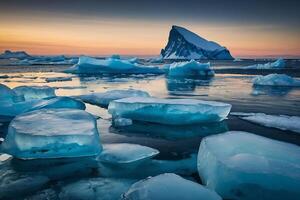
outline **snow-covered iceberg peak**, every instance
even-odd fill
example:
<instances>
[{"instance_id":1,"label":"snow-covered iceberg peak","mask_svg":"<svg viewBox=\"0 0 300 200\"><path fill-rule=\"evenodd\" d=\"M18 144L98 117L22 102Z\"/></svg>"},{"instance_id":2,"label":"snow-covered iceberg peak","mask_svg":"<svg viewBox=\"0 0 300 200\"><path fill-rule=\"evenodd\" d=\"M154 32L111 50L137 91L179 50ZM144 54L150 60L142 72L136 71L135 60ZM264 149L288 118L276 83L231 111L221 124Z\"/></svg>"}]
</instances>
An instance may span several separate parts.
<instances>
[{"instance_id":1,"label":"snow-covered iceberg peak","mask_svg":"<svg viewBox=\"0 0 300 200\"><path fill-rule=\"evenodd\" d=\"M244 69L282 69L286 67L286 61L284 59L280 58L279 59L273 62L269 62L264 64L257 64L249 66L244 67Z\"/></svg>"},{"instance_id":2,"label":"snow-covered iceberg peak","mask_svg":"<svg viewBox=\"0 0 300 200\"><path fill-rule=\"evenodd\" d=\"M194 124L198 123L213 122L221 121L225 119L229 113L231 108L230 104L212 101L205 101L193 99L163 99L148 97L131 97L112 101L109 105L108 111L112 114L113 118L128 118L133 120L153 122L155 123L175 125Z\"/></svg>"},{"instance_id":3,"label":"snow-covered iceberg peak","mask_svg":"<svg viewBox=\"0 0 300 200\"><path fill-rule=\"evenodd\" d=\"M194 77L213 76L214 74L214 72L210 65L210 63L201 63L194 60L190 60L192 61L180 62L175 62L169 65L165 65L164 68L167 72L167 75L170 77Z\"/></svg>"},{"instance_id":4,"label":"snow-covered iceberg peak","mask_svg":"<svg viewBox=\"0 0 300 200\"><path fill-rule=\"evenodd\" d=\"M101 146L95 118L90 114L82 110L72 109L42 109L19 115L13 119L9 126L7 135L4 142L2 144L2 149L5 152L18 158L26 159L43 158L79 157L82 156L91 156L99 154L102 148Z\"/></svg>"},{"instance_id":5,"label":"snow-covered iceberg peak","mask_svg":"<svg viewBox=\"0 0 300 200\"><path fill-rule=\"evenodd\" d=\"M214 190L225 199L246 199L250 200L255 199L271 199L275 200L286 199L296 199L300 194L300 150L299 146L288 143L282 142L245 132L232 131L232 132L205 137L201 142L198 154L198 171L203 183L209 188Z\"/></svg>"},{"instance_id":6,"label":"snow-covered iceberg peak","mask_svg":"<svg viewBox=\"0 0 300 200\"><path fill-rule=\"evenodd\" d=\"M65 71L65 72L74 73L80 73L107 74L162 74L163 72L162 70L157 67L153 66L145 66L129 60L124 60L117 58L114 57L105 59L97 59L85 56L81 56L77 64Z\"/></svg>"},{"instance_id":7,"label":"snow-covered iceberg peak","mask_svg":"<svg viewBox=\"0 0 300 200\"><path fill-rule=\"evenodd\" d=\"M285 74L271 74L264 76L260 75L255 77L252 81L254 86L256 85L263 86L285 86L300 87L300 80L296 79L293 78Z\"/></svg>"},{"instance_id":8,"label":"snow-covered iceberg peak","mask_svg":"<svg viewBox=\"0 0 300 200\"><path fill-rule=\"evenodd\" d=\"M209 41L186 29L182 27L176 26L172 26L169 36L168 42L165 48L166 49L162 49L161 54L164 59L228 59L232 60L233 58L228 50L217 43L212 41Z\"/></svg>"},{"instance_id":9,"label":"snow-covered iceberg peak","mask_svg":"<svg viewBox=\"0 0 300 200\"><path fill-rule=\"evenodd\" d=\"M201 185L197 183L185 179L175 174L169 173L165 173L154 177L150 177L141 181L137 182L131 186L127 192L122 195L121 199L126 200L173 200L177 199L192 200L196 199L201 200L221 200L221 198L218 194L211 190L207 189Z\"/></svg>"}]
</instances>

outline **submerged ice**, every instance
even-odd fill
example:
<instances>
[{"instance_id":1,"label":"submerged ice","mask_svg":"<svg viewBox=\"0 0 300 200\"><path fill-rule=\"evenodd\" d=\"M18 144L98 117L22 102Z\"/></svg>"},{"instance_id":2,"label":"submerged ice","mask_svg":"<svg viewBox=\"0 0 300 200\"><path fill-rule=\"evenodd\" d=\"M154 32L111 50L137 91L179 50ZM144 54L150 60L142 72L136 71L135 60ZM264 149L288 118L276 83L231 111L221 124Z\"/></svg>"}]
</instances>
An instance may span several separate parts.
<instances>
[{"instance_id":1,"label":"submerged ice","mask_svg":"<svg viewBox=\"0 0 300 200\"><path fill-rule=\"evenodd\" d=\"M81 58L80 56L78 63L72 67L65 71L66 72L73 73L77 73L90 74L88 73L97 74L151 74L162 74L163 72L162 70L157 67L153 66L145 66L132 61L133 60L125 60L121 59L118 57L113 57L105 59L102 60L84 56L82 56Z\"/></svg>"},{"instance_id":2,"label":"submerged ice","mask_svg":"<svg viewBox=\"0 0 300 200\"><path fill-rule=\"evenodd\" d=\"M215 122L224 120L230 112L231 106L230 104L212 101L206 101L191 99L163 99L148 97L132 97L113 101L109 105L108 111L112 114L113 118L128 118L134 120L151 122L164 124L177 125L191 124L209 122Z\"/></svg>"},{"instance_id":3,"label":"submerged ice","mask_svg":"<svg viewBox=\"0 0 300 200\"><path fill-rule=\"evenodd\" d=\"M51 87L47 86L20 86L13 89L13 90L17 95L24 96L24 98L27 102L27 100L35 99L39 99L44 98L57 96L55 94L55 89Z\"/></svg>"},{"instance_id":4,"label":"submerged ice","mask_svg":"<svg viewBox=\"0 0 300 200\"><path fill-rule=\"evenodd\" d=\"M295 145L270 139L246 132L237 132L233 131L222 134L207 137L202 140L198 154L198 172L204 184L209 188L214 190L225 199L272 199L276 200L283 199L294 199L300 195L300 148Z\"/></svg>"},{"instance_id":5,"label":"submerged ice","mask_svg":"<svg viewBox=\"0 0 300 200\"><path fill-rule=\"evenodd\" d=\"M92 115L82 110L68 109L43 109L19 115L13 119L9 126L7 135L2 145L2 150L5 152L18 158L26 159L41 158L77 157L82 156L87 156L96 155L101 152L102 146L101 148L100 140L96 124L96 121Z\"/></svg>"},{"instance_id":6,"label":"submerged ice","mask_svg":"<svg viewBox=\"0 0 300 200\"><path fill-rule=\"evenodd\" d=\"M293 78L285 74L271 74L264 76L260 75L254 78L253 81L253 85L256 86L285 86L300 87L300 80Z\"/></svg>"}]
</instances>

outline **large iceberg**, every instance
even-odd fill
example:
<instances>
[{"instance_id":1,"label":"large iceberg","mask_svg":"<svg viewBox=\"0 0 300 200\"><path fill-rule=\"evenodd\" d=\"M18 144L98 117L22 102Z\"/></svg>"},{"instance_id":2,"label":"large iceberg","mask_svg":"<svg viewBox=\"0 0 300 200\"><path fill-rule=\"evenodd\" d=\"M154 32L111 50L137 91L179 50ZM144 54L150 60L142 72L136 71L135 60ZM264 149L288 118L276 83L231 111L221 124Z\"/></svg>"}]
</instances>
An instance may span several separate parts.
<instances>
[{"instance_id":1,"label":"large iceberg","mask_svg":"<svg viewBox=\"0 0 300 200\"><path fill-rule=\"evenodd\" d=\"M41 158L75 157L96 155L100 153L102 149L96 123L96 121L92 115L82 110L64 109L43 109L19 115L13 119L9 126L7 135L1 147L3 151L18 158L26 159Z\"/></svg>"},{"instance_id":2,"label":"large iceberg","mask_svg":"<svg viewBox=\"0 0 300 200\"><path fill-rule=\"evenodd\" d=\"M112 114L113 118L128 118L134 120L151 122L164 124L177 125L191 124L209 122L215 122L224 120L230 112L231 106L230 104L212 101L205 101L193 99L163 99L148 97L132 97L113 101L109 105L108 111Z\"/></svg>"},{"instance_id":3,"label":"large iceberg","mask_svg":"<svg viewBox=\"0 0 300 200\"><path fill-rule=\"evenodd\" d=\"M165 59L213 59L220 60L218 59L230 60L234 60L229 51L229 50L215 42L206 40L198 35L182 27L177 26L173 25L171 30L169 34L168 42L165 48L161 50L161 56Z\"/></svg>"},{"instance_id":4,"label":"large iceberg","mask_svg":"<svg viewBox=\"0 0 300 200\"><path fill-rule=\"evenodd\" d=\"M255 77L252 81L254 86L285 86L300 87L300 80L296 79L284 74L271 74L264 76L260 75Z\"/></svg>"},{"instance_id":5,"label":"large iceberg","mask_svg":"<svg viewBox=\"0 0 300 200\"><path fill-rule=\"evenodd\" d=\"M245 132L237 132L233 131L227 133L210 136L203 139L200 146L198 154L198 171L203 183L209 188L214 190L225 199L270 199L274 200L291 199L298 199L300 192L300 150L299 146L266 138L261 136Z\"/></svg>"},{"instance_id":6,"label":"large iceberg","mask_svg":"<svg viewBox=\"0 0 300 200\"><path fill-rule=\"evenodd\" d=\"M209 200L221 200L221 198L218 194L211 190L207 189L201 185L191 181L184 179L176 174L166 173L167 174L162 174L154 177L150 177L133 184L127 192L123 194L121 199L126 200L173 200L177 199L192 200L198 199Z\"/></svg>"},{"instance_id":7,"label":"large iceberg","mask_svg":"<svg viewBox=\"0 0 300 200\"><path fill-rule=\"evenodd\" d=\"M24 97L25 101L34 99L38 99L50 97L55 97L55 89L51 87L47 86L20 86L13 89L13 90L17 95L22 96Z\"/></svg>"},{"instance_id":8,"label":"large iceberg","mask_svg":"<svg viewBox=\"0 0 300 200\"><path fill-rule=\"evenodd\" d=\"M269 62L264 64L257 64L249 66L244 67L244 69L282 69L286 67L286 61L284 59L280 58L279 59L273 62Z\"/></svg>"},{"instance_id":9,"label":"large iceberg","mask_svg":"<svg viewBox=\"0 0 300 200\"><path fill-rule=\"evenodd\" d=\"M211 63L200 63L194 60L190 60L192 61L173 63L169 65L165 65L164 68L167 72L166 74L170 77L195 77L195 78L199 77L212 76L214 75L214 71L211 69L210 64Z\"/></svg>"},{"instance_id":10,"label":"large iceberg","mask_svg":"<svg viewBox=\"0 0 300 200\"><path fill-rule=\"evenodd\" d=\"M83 95L75 96L75 98L79 99L87 103L94 104L92 105L97 105L103 107L108 107L109 103L114 100L131 97L139 97L137 96L144 97L148 97L150 96L147 92L139 90L129 89L127 90L111 90L106 92L100 93L94 93Z\"/></svg>"},{"instance_id":11,"label":"large iceberg","mask_svg":"<svg viewBox=\"0 0 300 200\"><path fill-rule=\"evenodd\" d=\"M103 150L99 156L98 155L98 160L104 163L119 165L128 165L141 163L159 154L159 151L155 149L148 147L136 144L120 143L116 143L118 144L107 144L103 145Z\"/></svg>"},{"instance_id":12,"label":"large iceberg","mask_svg":"<svg viewBox=\"0 0 300 200\"><path fill-rule=\"evenodd\" d=\"M0 54L0 59L12 59L10 58L22 59L32 57L29 55L24 51L16 51L14 52L9 50L5 50L7 51L4 51L4 53Z\"/></svg>"},{"instance_id":13,"label":"large iceberg","mask_svg":"<svg viewBox=\"0 0 300 200\"><path fill-rule=\"evenodd\" d=\"M81 58L80 56L78 63L72 67L64 71L67 72L71 73L94 74L163 74L164 72L160 68L153 66L146 66L133 62L116 58L110 58L104 59L102 60L84 56L82 56Z\"/></svg>"},{"instance_id":14,"label":"large iceberg","mask_svg":"<svg viewBox=\"0 0 300 200\"><path fill-rule=\"evenodd\" d=\"M276 115L269 115L262 113L231 113L231 115L236 115L240 117L241 119L252 122L258 124L268 127L277 128L283 130L287 130L295 132L300 133L300 117L296 116Z\"/></svg>"}]
</instances>

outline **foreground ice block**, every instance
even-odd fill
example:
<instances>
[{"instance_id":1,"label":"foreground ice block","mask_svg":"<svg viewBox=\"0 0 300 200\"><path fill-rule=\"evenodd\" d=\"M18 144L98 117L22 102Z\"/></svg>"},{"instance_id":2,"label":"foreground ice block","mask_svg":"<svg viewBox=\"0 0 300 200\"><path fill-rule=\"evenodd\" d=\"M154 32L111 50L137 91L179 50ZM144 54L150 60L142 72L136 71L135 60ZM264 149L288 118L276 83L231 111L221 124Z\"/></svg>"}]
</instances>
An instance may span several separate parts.
<instances>
[{"instance_id":1,"label":"foreground ice block","mask_svg":"<svg viewBox=\"0 0 300 200\"><path fill-rule=\"evenodd\" d=\"M204 184L209 188L214 190L225 199L270 199L274 200L285 199L298 199L300 194L300 150L299 146L266 138L261 136L245 132L235 132L234 131L207 137L202 140L198 154L198 172Z\"/></svg>"},{"instance_id":2,"label":"foreground ice block","mask_svg":"<svg viewBox=\"0 0 300 200\"><path fill-rule=\"evenodd\" d=\"M231 115L235 115L238 116L242 119L248 121L258 124L268 127L277 128L283 130L287 130L295 132L300 133L300 117L296 116L278 115L270 115L263 113L234 113Z\"/></svg>"},{"instance_id":3,"label":"foreground ice block","mask_svg":"<svg viewBox=\"0 0 300 200\"><path fill-rule=\"evenodd\" d=\"M132 97L113 101L109 105L108 111L112 114L113 118L128 118L134 120L151 122L164 124L177 125L191 124L209 122L214 122L221 121L226 118L230 111L232 105L224 103L212 101L205 101L193 99L163 99L147 97Z\"/></svg>"},{"instance_id":4,"label":"foreground ice block","mask_svg":"<svg viewBox=\"0 0 300 200\"><path fill-rule=\"evenodd\" d=\"M210 66L210 63L200 63L194 60L190 60L192 61L182 62L177 63L177 62L167 65L163 68L167 71L167 75L170 77L193 77L197 78L198 77L209 76L213 76L214 74L214 72Z\"/></svg>"},{"instance_id":5,"label":"foreground ice block","mask_svg":"<svg viewBox=\"0 0 300 200\"><path fill-rule=\"evenodd\" d=\"M57 96L55 94L55 89L51 87L47 86L20 86L13 89L13 90L17 95L24 96L25 101L35 99L39 99L44 98Z\"/></svg>"},{"instance_id":6,"label":"foreground ice block","mask_svg":"<svg viewBox=\"0 0 300 200\"><path fill-rule=\"evenodd\" d=\"M116 143L118 144L107 144L103 145L103 150L97 159L103 163L105 163L117 165L130 165L134 164L135 165L141 163L150 159L160 153L159 152L159 151L155 149L148 147L136 144L120 143Z\"/></svg>"},{"instance_id":7,"label":"foreground ice block","mask_svg":"<svg viewBox=\"0 0 300 200\"><path fill-rule=\"evenodd\" d=\"M148 97L150 96L147 92L139 90L129 89L127 90L111 90L106 92L100 93L91 93L91 94L75 96L75 98L79 99L87 103L94 104L92 105L97 105L103 107L108 107L110 101L114 100L123 99L121 98L136 97L138 96L143 97Z\"/></svg>"},{"instance_id":8,"label":"foreground ice block","mask_svg":"<svg viewBox=\"0 0 300 200\"><path fill-rule=\"evenodd\" d=\"M126 200L176 200L174 199L183 200L196 200L194 199L202 200L200 199L207 200L221 200L221 197L216 193L206 188L199 184L185 179L175 174L169 173L165 173L167 174L162 174L154 177L150 177L146 179L140 181L132 185L128 191L122 195L121 199Z\"/></svg>"},{"instance_id":9,"label":"foreground ice block","mask_svg":"<svg viewBox=\"0 0 300 200\"><path fill-rule=\"evenodd\" d=\"M148 74L146 73L155 74L163 74L164 72L160 69L158 67L152 66L145 66L132 61L124 60L117 58L110 58L104 59L102 60L83 56L79 58L78 64L77 64L65 71L65 72L74 73L81 73L86 74L84 73L90 74L88 73L97 74Z\"/></svg>"},{"instance_id":10,"label":"foreground ice block","mask_svg":"<svg viewBox=\"0 0 300 200\"><path fill-rule=\"evenodd\" d=\"M285 86L300 87L300 80L296 79L284 74L271 74L264 76L260 75L256 77L252 80L254 86Z\"/></svg>"},{"instance_id":11,"label":"foreground ice block","mask_svg":"<svg viewBox=\"0 0 300 200\"><path fill-rule=\"evenodd\" d=\"M82 110L66 109L43 109L19 115L13 119L9 126L7 135L4 142L2 144L2 150L7 153L21 159L48 158L73 157L88 156L96 155L100 153L102 149L99 136L97 129L96 121L92 115Z\"/></svg>"},{"instance_id":12,"label":"foreground ice block","mask_svg":"<svg viewBox=\"0 0 300 200\"><path fill-rule=\"evenodd\" d=\"M249 66L244 67L244 69L282 69L286 67L286 61L283 59L279 58L279 59L273 62L269 62L264 64L257 64Z\"/></svg>"},{"instance_id":13,"label":"foreground ice block","mask_svg":"<svg viewBox=\"0 0 300 200\"><path fill-rule=\"evenodd\" d=\"M8 103L17 102L19 100L24 100L24 98L22 97L20 97L16 94L17 93L5 85L1 84L0 85L0 102L3 103Z\"/></svg>"}]
</instances>

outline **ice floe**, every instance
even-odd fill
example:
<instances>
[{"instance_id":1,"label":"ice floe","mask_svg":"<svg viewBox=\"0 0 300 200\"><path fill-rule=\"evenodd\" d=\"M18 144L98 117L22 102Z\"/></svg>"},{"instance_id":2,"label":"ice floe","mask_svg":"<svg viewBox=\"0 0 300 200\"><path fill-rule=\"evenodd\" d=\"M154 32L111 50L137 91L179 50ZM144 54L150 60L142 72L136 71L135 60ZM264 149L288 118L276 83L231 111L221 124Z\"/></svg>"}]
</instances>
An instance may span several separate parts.
<instances>
[{"instance_id":1,"label":"ice floe","mask_svg":"<svg viewBox=\"0 0 300 200\"><path fill-rule=\"evenodd\" d=\"M20 87L13 88L13 90L16 94L20 96L24 96L25 101L34 99L38 99L50 97L54 97L56 96L55 91L55 89L51 87L47 86L18 86Z\"/></svg>"},{"instance_id":2,"label":"ice floe","mask_svg":"<svg viewBox=\"0 0 300 200\"><path fill-rule=\"evenodd\" d=\"M252 81L254 86L258 85L261 86L285 86L300 87L300 80L293 78L285 74L271 74L264 76L260 75L255 77Z\"/></svg>"},{"instance_id":3,"label":"ice floe","mask_svg":"<svg viewBox=\"0 0 300 200\"><path fill-rule=\"evenodd\" d=\"M198 154L198 171L203 183L209 188L214 190L225 199L272 199L276 200L283 199L294 199L300 195L300 150L299 146L288 143L278 141L253 134L245 132L232 131L227 133L209 136L203 139L200 146Z\"/></svg>"},{"instance_id":4,"label":"ice floe","mask_svg":"<svg viewBox=\"0 0 300 200\"><path fill-rule=\"evenodd\" d=\"M74 96L74 97L83 101L90 104L97 105L103 107L108 107L109 103L113 100L116 100L124 98L133 97L147 97L151 96L146 92L141 90L127 89L129 90L111 90L106 92L100 93L92 93L84 95Z\"/></svg>"},{"instance_id":5,"label":"ice floe","mask_svg":"<svg viewBox=\"0 0 300 200\"><path fill-rule=\"evenodd\" d=\"M214 72L210 66L210 63L200 63L194 60L190 60L192 61L182 62L175 62L169 65L165 65L164 68L166 70L166 74L170 77L193 77L197 78L198 77L209 76L213 76L214 74Z\"/></svg>"},{"instance_id":6,"label":"ice floe","mask_svg":"<svg viewBox=\"0 0 300 200\"><path fill-rule=\"evenodd\" d=\"M283 130L287 130L295 132L300 133L300 117L296 116L278 115L270 115L263 113L245 113L233 112L235 113L230 113L231 115L235 115L240 117L241 119L255 123L263 126L275 128Z\"/></svg>"},{"instance_id":7,"label":"ice floe","mask_svg":"<svg viewBox=\"0 0 300 200\"><path fill-rule=\"evenodd\" d=\"M153 66L145 66L131 61L119 59L120 58L110 58L104 59L102 60L84 56L82 56L81 58L80 56L78 63L72 67L66 70L65 71L65 72L70 73L77 73L90 74L88 73L97 74L160 74L164 73L160 68Z\"/></svg>"},{"instance_id":8,"label":"ice floe","mask_svg":"<svg viewBox=\"0 0 300 200\"><path fill-rule=\"evenodd\" d=\"M48 82L57 82L68 81L72 81L72 77L48 77L50 78L45 78L45 81Z\"/></svg>"},{"instance_id":9,"label":"ice floe","mask_svg":"<svg viewBox=\"0 0 300 200\"><path fill-rule=\"evenodd\" d=\"M249 66L244 67L244 69L282 69L286 67L286 61L283 59L279 58L279 59L273 62L269 62L264 64L257 64Z\"/></svg>"},{"instance_id":10,"label":"ice floe","mask_svg":"<svg viewBox=\"0 0 300 200\"><path fill-rule=\"evenodd\" d=\"M26 159L41 158L77 157L82 156L90 156L99 154L102 148L100 142L100 140L96 124L96 121L92 115L82 110L68 109L43 109L19 115L13 119L9 126L7 135L2 145L2 150L5 152L18 158Z\"/></svg>"},{"instance_id":11,"label":"ice floe","mask_svg":"<svg viewBox=\"0 0 300 200\"><path fill-rule=\"evenodd\" d=\"M123 194L121 199L126 200L172 200L177 199L192 200L196 199L215 200L221 200L221 198L218 194L211 190L207 189L203 186L199 184L183 178L175 174L167 173L166 174L162 174L154 177L150 177L146 179L140 181L133 184L127 192Z\"/></svg>"},{"instance_id":12,"label":"ice floe","mask_svg":"<svg viewBox=\"0 0 300 200\"><path fill-rule=\"evenodd\" d=\"M113 118L128 118L134 120L151 122L164 124L179 125L221 121L225 119L229 113L231 108L230 104L212 101L206 101L191 99L163 99L148 97L131 97L112 101L109 105L108 111L112 114Z\"/></svg>"}]
</instances>

